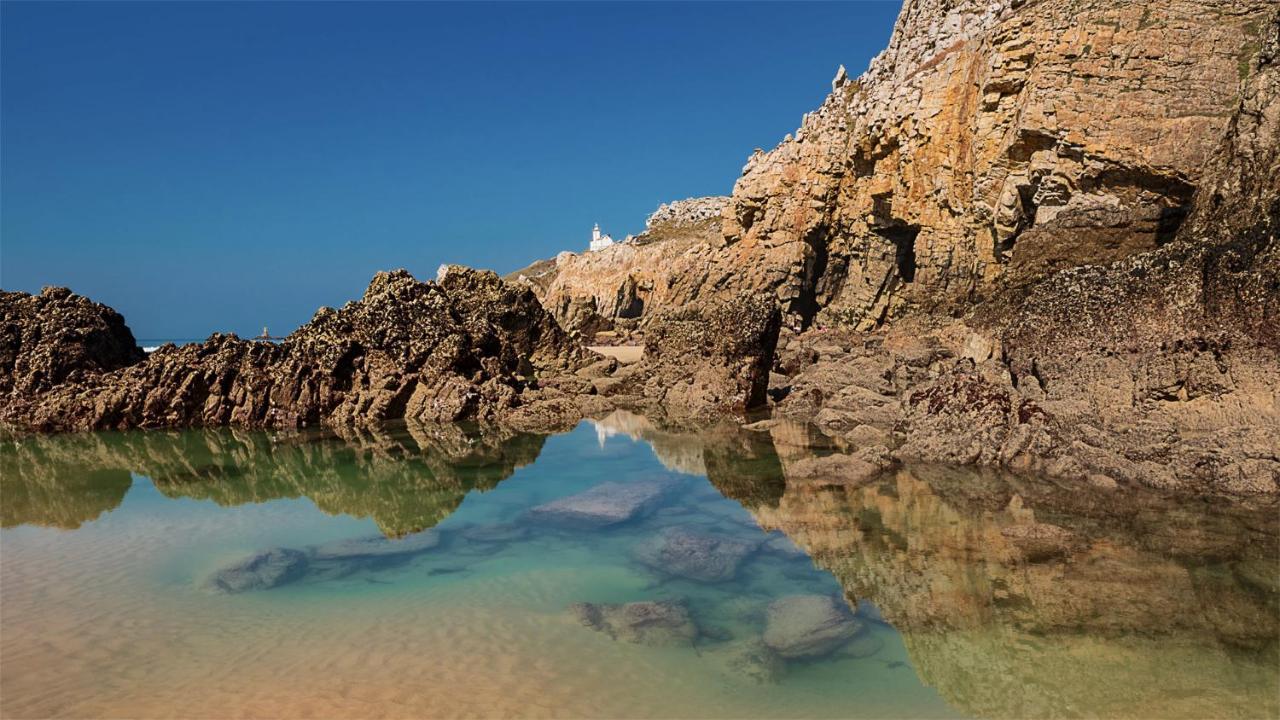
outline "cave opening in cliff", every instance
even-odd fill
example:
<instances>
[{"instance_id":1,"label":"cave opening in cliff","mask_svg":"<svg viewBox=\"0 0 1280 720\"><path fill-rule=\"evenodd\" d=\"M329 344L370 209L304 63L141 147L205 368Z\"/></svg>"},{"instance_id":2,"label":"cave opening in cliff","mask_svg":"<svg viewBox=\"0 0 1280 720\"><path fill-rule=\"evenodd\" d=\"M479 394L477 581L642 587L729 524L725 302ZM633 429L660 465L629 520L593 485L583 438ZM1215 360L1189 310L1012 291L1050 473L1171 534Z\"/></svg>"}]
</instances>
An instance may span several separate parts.
<instances>
[{"instance_id":1,"label":"cave opening in cliff","mask_svg":"<svg viewBox=\"0 0 1280 720\"><path fill-rule=\"evenodd\" d=\"M895 246L895 261L898 277L905 283L910 283L914 281L917 264L915 250L915 242L921 227L917 225L893 225L875 229L876 233L890 242Z\"/></svg>"}]
</instances>

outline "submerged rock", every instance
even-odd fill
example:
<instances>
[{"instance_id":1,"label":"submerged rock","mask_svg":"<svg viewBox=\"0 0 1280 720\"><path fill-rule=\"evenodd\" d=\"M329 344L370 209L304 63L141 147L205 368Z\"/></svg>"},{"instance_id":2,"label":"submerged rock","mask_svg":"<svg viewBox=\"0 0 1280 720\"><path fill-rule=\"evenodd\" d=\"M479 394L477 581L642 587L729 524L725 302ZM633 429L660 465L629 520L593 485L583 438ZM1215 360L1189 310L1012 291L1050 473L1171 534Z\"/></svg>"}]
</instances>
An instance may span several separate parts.
<instances>
[{"instance_id":1,"label":"submerged rock","mask_svg":"<svg viewBox=\"0 0 1280 720\"><path fill-rule=\"evenodd\" d=\"M637 482L605 482L581 493L536 506L528 511L528 517L539 522L581 529L599 528L628 521L652 511L661 501L671 486L669 482L657 481Z\"/></svg>"},{"instance_id":2,"label":"submerged rock","mask_svg":"<svg viewBox=\"0 0 1280 720\"><path fill-rule=\"evenodd\" d=\"M419 553L435 548L440 542L439 532L428 531L396 539L390 539L381 535L332 541L315 547L312 551L312 557L317 560L353 560L363 558L385 557Z\"/></svg>"},{"instance_id":3,"label":"submerged rock","mask_svg":"<svg viewBox=\"0 0 1280 720\"><path fill-rule=\"evenodd\" d=\"M725 668L730 675L745 678L759 684L773 684L778 682L786 672L785 662L779 654L759 639L751 639L730 644L720 651Z\"/></svg>"},{"instance_id":4,"label":"submerged rock","mask_svg":"<svg viewBox=\"0 0 1280 720\"><path fill-rule=\"evenodd\" d=\"M758 548L758 543L690 531L682 528L676 528L665 532L640 544L635 551L635 557L642 563L669 575L705 582L721 582L734 579L742 562Z\"/></svg>"},{"instance_id":5,"label":"submerged rock","mask_svg":"<svg viewBox=\"0 0 1280 720\"><path fill-rule=\"evenodd\" d=\"M813 658L829 654L851 640L861 630L861 625L843 603L828 595L796 595L777 600L769 606L763 639L766 644L784 658Z\"/></svg>"},{"instance_id":6,"label":"submerged rock","mask_svg":"<svg viewBox=\"0 0 1280 720\"><path fill-rule=\"evenodd\" d=\"M228 593L237 593L254 590L265 590L294 581L302 577L307 571L308 561L306 554L298 550L287 548L274 548L254 555L214 572L206 582L206 586L217 591Z\"/></svg>"},{"instance_id":7,"label":"submerged rock","mask_svg":"<svg viewBox=\"0 0 1280 720\"><path fill-rule=\"evenodd\" d=\"M685 607L681 604L669 601L644 601L620 604L575 603L569 607L569 612L587 627L605 633L615 640L651 645L680 645L692 642L699 634L698 628Z\"/></svg>"},{"instance_id":8,"label":"submerged rock","mask_svg":"<svg viewBox=\"0 0 1280 720\"><path fill-rule=\"evenodd\" d=\"M874 656L884 648L884 642L880 637L867 633L861 633L841 647L841 654L847 656L859 659Z\"/></svg>"}]
</instances>

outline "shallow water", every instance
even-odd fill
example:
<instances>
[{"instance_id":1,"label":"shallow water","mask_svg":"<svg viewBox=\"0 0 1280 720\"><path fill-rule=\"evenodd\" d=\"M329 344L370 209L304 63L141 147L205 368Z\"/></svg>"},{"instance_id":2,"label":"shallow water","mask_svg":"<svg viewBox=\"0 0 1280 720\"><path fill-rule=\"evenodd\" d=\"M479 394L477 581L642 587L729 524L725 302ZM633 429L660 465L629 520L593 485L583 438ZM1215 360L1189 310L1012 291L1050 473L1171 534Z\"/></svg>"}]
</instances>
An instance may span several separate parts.
<instances>
[{"instance_id":1,"label":"shallow water","mask_svg":"<svg viewBox=\"0 0 1280 720\"><path fill-rule=\"evenodd\" d=\"M771 435L714 428L699 435L665 434L635 416L618 415L555 437L495 433L460 427L410 427L348 437L234 432L110 433L4 441L0 452L0 714L6 717L556 716L561 717L1276 717L1280 584L1275 507L1216 503L1117 490L1087 493L1046 483L945 468L907 468L866 483L846 483L839 472L842 451L799 427L779 427ZM779 637L774 602L799 595L834 599L843 636L800 657L743 665L740 648ZM589 627L575 605L665 601L689 617L672 638ZM608 498L650 487L656 497L616 524L589 528L535 508L606 485ZM291 548L303 560L272 587L226 593L211 585L220 570L273 548ZM673 534L720 541L686 554L653 551Z\"/></svg>"}]
</instances>

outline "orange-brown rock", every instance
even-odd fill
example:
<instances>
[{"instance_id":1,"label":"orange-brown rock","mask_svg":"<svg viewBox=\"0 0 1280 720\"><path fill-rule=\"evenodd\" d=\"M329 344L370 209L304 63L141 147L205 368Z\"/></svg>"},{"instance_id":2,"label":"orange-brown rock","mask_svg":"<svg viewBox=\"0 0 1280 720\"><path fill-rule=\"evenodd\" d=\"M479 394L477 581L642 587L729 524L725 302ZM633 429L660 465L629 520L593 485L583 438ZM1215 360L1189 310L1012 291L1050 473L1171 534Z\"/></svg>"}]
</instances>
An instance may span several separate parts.
<instances>
[{"instance_id":1,"label":"orange-brown rock","mask_svg":"<svg viewBox=\"0 0 1280 720\"><path fill-rule=\"evenodd\" d=\"M1269 2L1112 3L1095 0L968 2L907 0L889 47L857 82L839 81L825 103L776 149L752 156L737 183L723 224L727 243L707 271L709 286L773 290L785 304L791 327L840 324L869 329L910 309L981 298L1005 275L1038 275L1063 267L1109 261L1159 245L1174 236L1209 158L1229 126L1243 80L1268 33Z\"/></svg>"}]
</instances>

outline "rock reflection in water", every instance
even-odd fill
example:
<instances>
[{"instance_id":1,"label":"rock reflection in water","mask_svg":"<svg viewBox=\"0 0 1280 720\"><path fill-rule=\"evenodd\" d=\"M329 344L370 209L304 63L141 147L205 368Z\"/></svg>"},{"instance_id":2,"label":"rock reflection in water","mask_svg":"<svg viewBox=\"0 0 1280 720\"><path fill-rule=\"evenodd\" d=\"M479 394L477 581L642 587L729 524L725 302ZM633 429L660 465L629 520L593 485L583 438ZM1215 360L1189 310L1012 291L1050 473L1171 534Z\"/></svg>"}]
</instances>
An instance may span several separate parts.
<instances>
[{"instance_id":1,"label":"rock reflection in water","mask_svg":"<svg viewBox=\"0 0 1280 720\"><path fill-rule=\"evenodd\" d=\"M293 543L276 539L214 571L208 584L235 594L286 585L350 587L334 581L365 570L367 581L421 591L422 578L494 580L488 594L544 572L564 594L542 610L576 629L570 643L601 639L635 654L653 649L688 652L700 666L720 667L736 688L768 685L776 698L789 689L835 694L834 682L851 683L847 662L875 683L911 670L960 713L990 717L1067 716L1255 717L1276 715L1280 654L1280 524L1274 506L1161 495L1149 490L1068 487L1039 480L940 467L876 469L884 460L836 445L804 426L772 422L764 432L715 427L696 434L668 431L634 415L616 413L595 423L600 439L622 434L649 443L668 476L596 477L588 470L562 489L552 476L487 505L484 501L521 483L505 485L444 524L471 490L489 491L540 454L546 438L478 428L416 426L356 435L211 432L98 434L5 440L0 451L4 527L31 524L73 529L122 503L135 474L146 475L166 497L208 499L226 507L303 496L328 513L371 518L385 535ZM209 596L246 613L251 598ZM556 576L557 556L588 564ZM560 454L551 473L568 475L572 459ZM845 671L815 685L824 665ZM593 580L573 580L587 566ZM379 575L408 565L410 573Z\"/></svg>"},{"instance_id":2,"label":"rock reflection in water","mask_svg":"<svg viewBox=\"0 0 1280 720\"><path fill-rule=\"evenodd\" d=\"M903 636L917 671L960 711L997 717L1051 717L1076 714L1155 717L1275 717L1280 680L1277 646L1280 635L1280 546L1274 505L1159 495L1147 490L1065 487L1043 481L943 467L911 467L850 484L846 477L862 477L860 459L836 453L828 457L828 472L815 474L806 463L775 506L760 504L750 509L762 527L781 529L822 567L834 572L850 600L870 600ZM783 473L810 456L790 444L783 454ZM854 472L839 472L841 458L850 457Z\"/></svg>"},{"instance_id":3,"label":"rock reflection in water","mask_svg":"<svg viewBox=\"0 0 1280 720\"><path fill-rule=\"evenodd\" d=\"M0 481L5 499L2 518L5 527L27 524L72 528L118 506L131 484L130 472L148 477L165 496L212 500L223 507L305 496L324 512L372 518L386 536L396 537L430 528L451 514L470 490L488 490L539 456L545 436L474 426L409 424L376 431L347 431L342 437L327 431L275 434L226 430L76 434L5 438L0 445Z\"/></svg>"}]
</instances>

